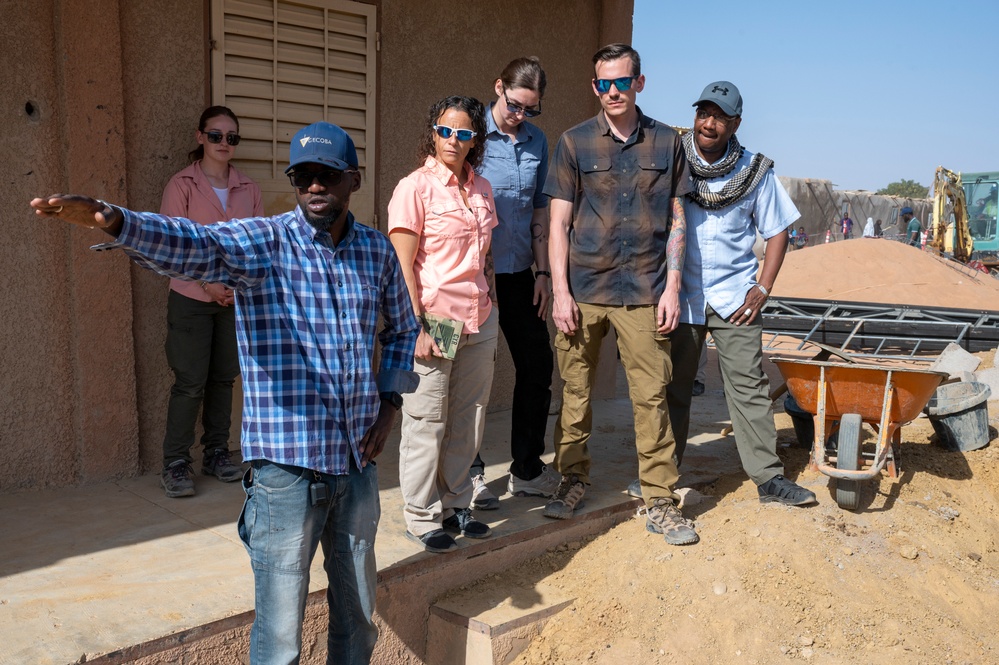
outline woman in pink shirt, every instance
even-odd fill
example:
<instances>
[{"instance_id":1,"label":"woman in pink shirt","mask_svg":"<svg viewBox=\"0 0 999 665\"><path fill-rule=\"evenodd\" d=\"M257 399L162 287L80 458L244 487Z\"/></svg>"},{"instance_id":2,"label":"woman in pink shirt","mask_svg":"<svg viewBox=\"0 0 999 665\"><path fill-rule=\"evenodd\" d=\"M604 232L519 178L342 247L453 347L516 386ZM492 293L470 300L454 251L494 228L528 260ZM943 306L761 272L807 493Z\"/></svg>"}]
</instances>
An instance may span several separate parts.
<instances>
[{"instance_id":1,"label":"woman in pink shirt","mask_svg":"<svg viewBox=\"0 0 999 665\"><path fill-rule=\"evenodd\" d=\"M491 536L490 527L471 516L472 484L467 471L481 444L494 366L498 327L490 246L492 229L497 225L490 183L474 173L483 158L486 127L484 106L477 100L453 95L432 105L418 150L421 166L398 183L388 207L389 236L398 254L417 316L425 322L415 351L414 370L421 376L418 389L404 398L399 468L408 537L432 552L446 552L458 547L450 531L472 539ZM462 328L454 357L450 360L428 332L427 315L449 320Z\"/></svg>"},{"instance_id":2,"label":"woman in pink shirt","mask_svg":"<svg viewBox=\"0 0 999 665\"><path fill-rule=\"evenodd\" d=\"M202 413L204 455L201 473L229 482L241 479L243 469L230 459L229 444L233 383L239 373L232 291L224 285L171 279L168 303L167 360L175 375L175 382L171 390L163 448L164 466L160 479L168 498L195 495L190 451L195 441L195 425L199 409ZM191 165L173 176L164 190L160 212L166 215L188 218L205 225L217 222L264 215L260 187L229 163L240 141L238 119L229 108L213 105L202 113L195 137L199 146L189 154Z\"/></svg>"}]
</instances>

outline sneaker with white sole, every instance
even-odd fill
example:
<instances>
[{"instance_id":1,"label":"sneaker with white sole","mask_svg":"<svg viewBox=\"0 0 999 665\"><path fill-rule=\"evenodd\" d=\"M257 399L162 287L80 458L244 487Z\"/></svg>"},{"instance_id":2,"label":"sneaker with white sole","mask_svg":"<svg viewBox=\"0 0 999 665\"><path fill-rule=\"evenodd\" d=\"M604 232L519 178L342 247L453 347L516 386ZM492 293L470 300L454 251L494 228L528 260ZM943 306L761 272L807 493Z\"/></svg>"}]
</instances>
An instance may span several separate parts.
<instances>
[{"instance_id":1,"label":"sneaker with white sole","mask_svg":"<svg viewBox=\"0 0 999 665\"><path fill-rule=\"evenodd\" d=\"M543 516L558 519L570 519L575 509L581 506L583 497L585 493L585 486L576 474L562 475L559 485L543 511Z\"/></svg>"},{"instance_id":2,"label":"sneaker with white sole","mask_svg":"<svg viewBox=\"0 0 999 665\"><path fill-rule=\"evenodd\" d=\"M509 477L507 489L510 494L517 497L538 496L550 497L555 493L561 480L561 475L549 466L545 465L538 477L528 480L522 479L511 473Z\"/></svg>"},{"instance_id":3,"label":"sneaker with white sole","mask_svg":"<svg viewBox=\"0 0 999 665\"><path fill-rule=\"evenodd\" d=\"M495 510L499 508L499 500L489 489L486 484L486 481L483 474L478 474L471 477L473 487L471 507L478 510Z\"/></svg>"}]
</instances>

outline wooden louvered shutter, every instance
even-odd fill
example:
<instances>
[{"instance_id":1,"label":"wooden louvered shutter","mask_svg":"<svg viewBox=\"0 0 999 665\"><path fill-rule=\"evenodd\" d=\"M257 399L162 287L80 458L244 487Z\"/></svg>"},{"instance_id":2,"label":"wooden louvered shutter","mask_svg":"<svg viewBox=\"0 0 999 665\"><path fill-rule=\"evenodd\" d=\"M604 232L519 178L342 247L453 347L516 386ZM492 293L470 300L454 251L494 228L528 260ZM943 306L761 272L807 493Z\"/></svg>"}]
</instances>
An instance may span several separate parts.
<instances>
[{"instance_id":1,"label":"wooden louvered shutter","mask_svg":"<svg viewBox=\"0 0 999 665\"><path fill-rule=\"evenodd\" d=\"M339 125L349 133L356 144L363 187L351 197L351 209L360 221L371 224L374 212L375 80L375 6L341 0L212 0L212 103L229 106L239 118L242 140L233 163L260 184L268 215L292 209L296 205L292 189L284 172L288 162L289 143L296 130L321 119Z\"/></svg>"}]
</instances>

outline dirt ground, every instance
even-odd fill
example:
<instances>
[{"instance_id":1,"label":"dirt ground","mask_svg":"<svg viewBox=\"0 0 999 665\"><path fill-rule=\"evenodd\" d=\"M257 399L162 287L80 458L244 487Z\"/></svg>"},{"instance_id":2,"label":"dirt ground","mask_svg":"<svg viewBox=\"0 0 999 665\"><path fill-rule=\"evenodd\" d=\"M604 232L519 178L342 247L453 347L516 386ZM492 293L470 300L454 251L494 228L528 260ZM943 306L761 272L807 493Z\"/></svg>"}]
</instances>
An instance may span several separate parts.
<instances>
[{"instance_id":1,"label":"dirt ground","mask_svg":"<svg viewBox=\"0 0 999 665\"><path fill-rule=\"evenodd\" d=\"M806 509L759 503L754 486L742 473L724 477L688 495L684 514L695 519L701 542L690 547L673 547L644 529L644 517L637 517L592 540L565 544L484 584L545 585L574 600L573 605L550 620L539 637L514 661L518 665L577 663L619 664L812 662L819 663L999 663L999 439L974 452L950 452L937 445L929 422L923 417L902 428L902 478L865 482L859 511L849 512L836 506L834 481L806 469L808 452L797 445L789 415L777 412L778 448L789 475L816 492L820 504ZM999 419L999 402L991 402L992 437Z\"/></svg>"}]
</instances>

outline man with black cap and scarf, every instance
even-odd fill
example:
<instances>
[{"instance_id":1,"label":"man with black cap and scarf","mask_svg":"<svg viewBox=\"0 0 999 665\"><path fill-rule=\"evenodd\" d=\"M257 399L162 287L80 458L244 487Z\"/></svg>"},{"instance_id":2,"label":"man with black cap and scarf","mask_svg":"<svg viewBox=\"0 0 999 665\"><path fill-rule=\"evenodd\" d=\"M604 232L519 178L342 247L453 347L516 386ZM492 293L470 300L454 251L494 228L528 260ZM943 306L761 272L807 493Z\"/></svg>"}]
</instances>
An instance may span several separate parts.
<instances>
[{"instance_id":1,"label":"man with black cap and scarf","mask_svg":"<svg viewBox=\"0 0 999 665\"><path fill-rule=\"evenodd\" d=\"M712 334L717 350L725 395L742 464L750 478L757 484L760 501L798 506L816 503L816 494L783 477L783 465L776 453L776 436L768 379L762 368L762 329L760 311L773 287L788 244L787 230L801 215L774 174L772 159L743 149L735 135L740 125L743 104L739 89L729 81L720 81L707 85L696 103L694 129L683 137L683 145L695 188L684 200L688 240L680 293L680 324L671 335L673 376L667 390L670 418L676 438L676 454L681 461L688 434L691 397L700 352L707 332ZM752 249L758 232L766 240L766 260L762 273L757 277L759 265Z\"/></svg>"}]
</instances>

